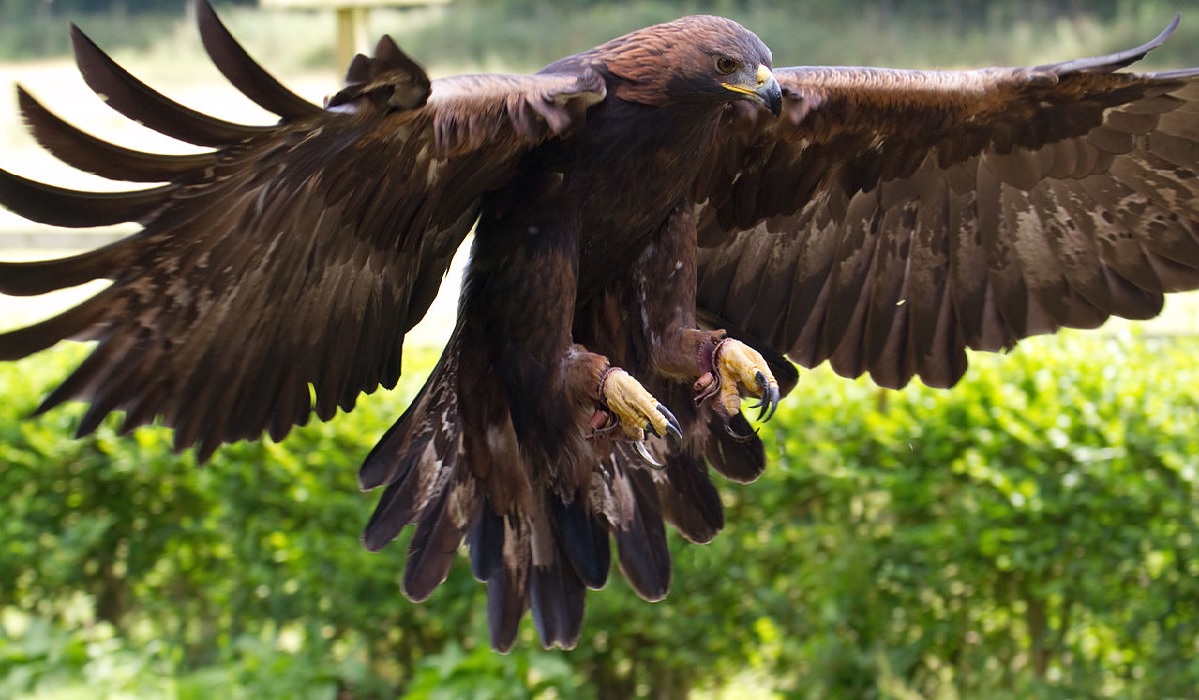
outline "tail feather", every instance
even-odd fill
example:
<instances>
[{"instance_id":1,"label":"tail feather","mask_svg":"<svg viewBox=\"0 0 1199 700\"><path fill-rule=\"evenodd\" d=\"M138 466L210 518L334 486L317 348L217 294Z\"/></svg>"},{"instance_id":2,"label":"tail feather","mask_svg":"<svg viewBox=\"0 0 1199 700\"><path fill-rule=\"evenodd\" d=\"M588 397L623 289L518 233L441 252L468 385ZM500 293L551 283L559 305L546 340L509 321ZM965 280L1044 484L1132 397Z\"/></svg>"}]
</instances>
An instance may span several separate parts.
<instances>
[{"instance_id":1,"label":"tail feather","mask_svg":"<svg viewBox=\"0 0 1199 700\"><path fill-rule=\"evenodd\" d=\"M765 451L761 441L753 428L741 414L737 414L726 425L719 418L713 417L710 423L709 429L712 439L705 456L716 471L726 478L737 483L750 483L756 480L764 470L766 465Z\"/></svg>"},{"instance_id":2,"label":"tail feather","mask_svg":"<svg viewBox=\"0 0 1199 700\"><path fill-rule=\"evenodd\" d=\"M449 532L465 531L467 523L475 514L461 511L473 502L474 478L468 473L457 476L462 440L457 405L456 359L453 353L447 352L414 402L369 454L359 473L360 486L365 489L388 484L363 534L363 544L372 551L377 551L395 538L405 526L421 520L431 539L436 533L439 544L448 535L444 532L437 533L439 519L446 516ZM425 577L410 564L408 576L420 581Z\"/></svg>"},{"instance_id":3,"label":"tail feather","mask_svg":"<svg viewBox=\"0 0 1199 700\"><path fill-rule=\"evenodd\" d=\"M620 569L625 578L640 597L650 601L661 600L667 594L671 576L671 563L665 537L665 530L659 509L658 496L649 474L642 467L630 468L631 460L617 450L602 463L605 495L602 506L608 518L611 534L616 544Z\"/></svg>"},{"instance_id":4,"label":"tail feather","mask_svg":"<svg viewBox=\"0 0 1199 700\"><path fill-rule=\"evenodd\" d=\"M474 572L477 578L487 584L487 604L491 646L501 652L508 652L515 643L521 619L529 608L528 584L528 571L529 533L527 523L517 516L499 516L485 497L482 513L468 539Z\"/></svg>"},{"instance_id":5,"label":"tail feather","mask_svg":"<svg viewBox=\"0 0 1199 700\"><path fill-rule=\"evenodd\" d=\"M599 589L606 585L611 561L608 530L597 514L584 507L581 498L574 498L568 501L551 494L547 500L547 508L558 535L557 540L564 555L586 588Z\"/></svg>"},{"instance_id":6,"label":"tail feather","mask_svg":"<svg viewBox=\"0 0 1199 700\"><path fill-rule=\"evenodd\" d=\"M718 492L709 475L707 466L702 457L684 450L669 455L663 475L654 480L663 518L672 525L688 540L695 543L709 543L724 526L723 506Z\"/></svg>"},{"instance_id":7,"label":"tail feather","mask_svg":"<svg viewBox=\"0 0 1199 700\"><path fill-rule=\"evenodd\" d=\"M564 548L564 541L554 523L542 514L535 514L531 519L532 538L531 542L532 558L529 574L529 596L533 622L543 645L547 647L557 646L569 650L576 645L582 628L586 588Z\"/></svg>"},{"instance_id":8,"label":"tail feather","mask_svg":"<svg viewBox=\"0 0 1199 700\"><path fill-rule=\"evenodd\" d=\"M678 414L689 434L682 448L655 441L652 447L667 464L661 471L648 468L628 443L587 442L598 447L584 480L569 486L567 475L530 463L530 452L519 445L504 396L484 354L472 354L475 345L457 333L418 397L368 456L358 477L363 488L387 486L362 538L372 551L393 540L405 526L416 523L403 582L405 594L417 602L426 598L444 581L465 539L474 576L486 585L491 646L505 652L514 646L524 614L530 611L534 627L545 647L573 648L581 636L587 588L598 589L606 584L613 560L612 539L619 568L637 595L652 602L666 597L671 581L671 560L666 534L667 521L691 542L709 542L724 525L723 507L704 458L729 479L747 481L757 477L764 464L764 450L747 422L739 417L728 423L708 423L705 413L684 401Z\"/></svg>"},{"instance_id":9,"label":"tail feather","mask_svg":"<svg viewBox=\"0 0 1199 700\"><path fill-rule=\"evenodd\" d=\"M425 600L445 580L466 533L479 516L481 504L476 480L456 464L454 478L425 509L418 522L416 532L410 544L403 586L404 593L415 602Z\"/></svg>"}]
</instances>

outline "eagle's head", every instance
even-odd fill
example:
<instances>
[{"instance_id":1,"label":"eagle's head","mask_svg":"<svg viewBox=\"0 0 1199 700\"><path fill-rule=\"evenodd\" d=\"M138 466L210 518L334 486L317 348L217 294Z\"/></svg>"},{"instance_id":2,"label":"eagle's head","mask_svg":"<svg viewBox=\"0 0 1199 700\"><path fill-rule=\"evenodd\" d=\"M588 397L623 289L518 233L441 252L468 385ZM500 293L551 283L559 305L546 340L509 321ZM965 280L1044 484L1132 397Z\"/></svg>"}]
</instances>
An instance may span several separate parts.
<instances>
[{"instance_id":1,"label":"eagle's head","mask_svg":"<svg viewBox=\"0 0 1199 700\"><path fill-rule=\"evenodd\" d=\"M734 21L715 16L695 15L642 29L597 47L594 52L608 72L623 80L616 93L624 99L650 104L709 102L722 103L747 99L764 106L777 116L782 106L781 90L771 71L772 59L770 50L756 35Z\"/></svg>"}]
</instances>

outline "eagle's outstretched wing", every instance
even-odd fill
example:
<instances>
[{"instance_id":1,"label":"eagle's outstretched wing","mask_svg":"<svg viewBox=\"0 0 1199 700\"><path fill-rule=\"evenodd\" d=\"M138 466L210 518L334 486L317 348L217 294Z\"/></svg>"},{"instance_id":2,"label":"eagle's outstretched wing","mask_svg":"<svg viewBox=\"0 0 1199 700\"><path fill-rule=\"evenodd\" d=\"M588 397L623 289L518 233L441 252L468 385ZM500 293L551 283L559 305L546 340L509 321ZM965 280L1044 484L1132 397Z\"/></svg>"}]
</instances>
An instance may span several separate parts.
<instances>
[{"instance_id":1,"label":"eagle's outstretched wing","mask_svg":"<svg viewBox=\"0 0 1199 700\"><path fill-rule=\"evenodd\" d=\"M307 419L313 407L323 420L353 405L358 394L397 382L403 336L424 315L456 250L476 217L480 196L509 178L521 153L578 125L590 105L604 98L604 83L597 75L465 76L433 82L386 37L373 58L359 57L351 68L347 86L323 108L306 102L276 82L237 44L203 1L198 12L205 48L226 77L251 99L281 117L275 126L245 126L211 118L170 101L120 68L77 29L73 32L77 61L87 83L117 111L169 136L213 149L196 155L165 156L137 152L95 139L49 112L22 89L19 106L36 140L66 163L111 179L165 184L127 192L98 194L59 189L0 171L0 203L29 219L58 226L87 227L135 220L143 230L109 246L70 258L32 263L0 263L0 294L35 295L97 279L112 280L106 290L56 317L0 336L0 360L22 358L66 338L99 341L92 355L42 403L42 411L70 398L91 402L79 432L89 432L110 410L126 411L126 430L159 418L174 429L177 448L198 445L201 459L222 443L269 433L277 439Z\"/></svg>"},{"instance_id":2,"label":"eagle's outstretched wing","mask_svg":"<svg viewBox=\"0 0 1199 700\"><path fill-rule=\"evenodd\" d=\"M786 68L775 71L787 101L783 118L774 121L747 112L730 115L722 143L699 185L700 232L699 313L811 367L828 359L836 372L851 377L867 372L881 385L901 387L915 375L931 386L952 386L966 370L965 348L1002 350L1026 336L1065 327L1096 327L1111 315L1145 319L1160 312L1163 292L1199 288L1199 69L1142 75L1119 71L1164 41L1178 21L1145 46L1108 56L1035 67L936 72L853 68Z\"/></svg>"}]
</instances>

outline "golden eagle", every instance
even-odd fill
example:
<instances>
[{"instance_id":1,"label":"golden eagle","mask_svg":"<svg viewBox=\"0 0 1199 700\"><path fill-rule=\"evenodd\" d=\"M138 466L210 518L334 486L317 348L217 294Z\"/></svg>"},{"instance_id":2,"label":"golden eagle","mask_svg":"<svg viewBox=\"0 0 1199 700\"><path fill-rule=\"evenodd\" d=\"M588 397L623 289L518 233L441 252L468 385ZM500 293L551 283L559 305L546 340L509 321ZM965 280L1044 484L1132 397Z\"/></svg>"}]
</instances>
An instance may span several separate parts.
<instances>
[{"instance_id":1,"label":"golden eagle","mask_svg":"<svg viewBox=\"0 0 1199 700\"><path fill-rule=\"evenodd\" d=\"M477 579L486 582L492 645L508 650L527 610L544 644L570 647L579 637L586 589L603 587L611 567L610 537L623 575L644 599L661 599L671 578L664 521L695 542L709 541L724 523L709 467L737 482L752 481L765 466L764 449L739 407L755 396L765 418L797 381L796 368L828 361L837 372L899 388L916 375L929 385L951 387L966 370L966 348L1000 351L1033 334L1158 314L1164 293L1199 287L1199 68L1139 75L1121 70L1164 41L1178 19L1151 43L1112 55L1034 67L935 72L856 68L772 67L771 52L755 35L730 20L700 15L636 31L527 75L468 75L432 80L386 36L371 57L355 57L343 88L318 107L291 93L254 62L201 0L198 27L211 59L234 86L281 119L272 126L246 126L209 117L173 102L125 72L77 29L72 36L82 77L114 110L159 132L208 149L190 156L142 153L102 141L61 120L19 88L19 108L38 143L68 164L114 180L153 184L116 193L75 192L0 172L0 202L27 219L70 228L138 221L140 232L97 250L60 260L0 264L0 293L31 296L101 278L112 284L59 316L0 336L0 360L20 359L65 339L97 342L90 356L40 405L41 412L69 399L91 402L79 430L87 434L112 410L125 413L124 430L156 421L173 429L177 448L195 446L202 460L224 442L286 435L292 426L353 408L359 394L397 383L404 334L425 314L456 249L475 230L454 332L426 385L360 468L363 488L386 487L362 539L374 551L415 524L402 587L411 599L424 599L442 582L464 541Z\"/></svg>"}]
</instances>

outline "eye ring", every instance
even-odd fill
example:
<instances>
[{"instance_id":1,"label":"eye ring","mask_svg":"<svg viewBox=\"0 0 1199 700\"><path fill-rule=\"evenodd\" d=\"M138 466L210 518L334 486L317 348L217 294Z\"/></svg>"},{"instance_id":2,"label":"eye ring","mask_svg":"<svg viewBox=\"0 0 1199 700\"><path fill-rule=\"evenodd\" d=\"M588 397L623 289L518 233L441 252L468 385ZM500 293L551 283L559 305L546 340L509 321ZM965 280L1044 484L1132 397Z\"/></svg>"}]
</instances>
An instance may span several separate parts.
<instances>
[{"instance_id":1,"label":"eye ring","mask_svg":"<svg viewBox=\"0 0 1199 700\"><path fill-rule=\"evenodd\" d=\"M714 61L715 68L721 75L729 75L737 71L740 66L739 61L727 56L717 56Z\"/></svg>"}]
</instances>

